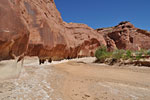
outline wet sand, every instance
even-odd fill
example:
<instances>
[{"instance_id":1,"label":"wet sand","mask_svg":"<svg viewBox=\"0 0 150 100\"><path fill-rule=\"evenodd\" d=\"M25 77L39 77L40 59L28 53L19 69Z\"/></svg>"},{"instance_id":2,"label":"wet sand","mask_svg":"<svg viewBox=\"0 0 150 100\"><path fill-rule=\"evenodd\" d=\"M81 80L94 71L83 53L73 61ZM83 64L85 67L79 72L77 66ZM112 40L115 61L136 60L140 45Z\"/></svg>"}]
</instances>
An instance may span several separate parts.
<instances>
[{"instance_id":1,"label":"wet sand","mask_svg":"<svg viewBox=\"0 0 150 100\"><path fill-rule=\"evenodd\" d=\"M36 58L28 58L28 60L25 60L24 66L21 73L19 78L18 79L14 79L2 81L0 83L0 100L150 100L150 68L143 67L129 66L110 66L103 64L96 64L92 63L94 60L94 58L86 58L75 60L58 62L54 62L51 64L48 63L43 65L38 65L38 59Z\"/></svg>"}]
</instances>

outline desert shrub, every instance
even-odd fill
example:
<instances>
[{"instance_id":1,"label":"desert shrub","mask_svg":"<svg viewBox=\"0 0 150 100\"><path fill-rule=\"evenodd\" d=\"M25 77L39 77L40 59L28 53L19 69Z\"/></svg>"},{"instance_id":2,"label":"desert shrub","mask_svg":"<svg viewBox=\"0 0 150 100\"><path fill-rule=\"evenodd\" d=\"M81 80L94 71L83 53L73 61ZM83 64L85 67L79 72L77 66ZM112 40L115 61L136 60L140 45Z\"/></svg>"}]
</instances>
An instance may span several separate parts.
<instances>
[{"instance_id":1,"label":"desert shrub","mask_svg":"<svg viewBox=\"0 0 150 100\"><path fill-rule=\"evenodd\" d=\"M136 60L140 60L142 58L143 52L141 51L136 51L135 54L135 58Z\"/></svg>"},{"instance_id":2,"label":"desert shrub","mask_svg":"<svg viewBox=\"0 0 150 100\"><path fill-rule=\"evenodd\" d=\"M111 52L110 54L107 50L107 47L105 46L101 46L101 47L97 49L95 53L95 57L101 62L104 62L106 58L109 58L111 54Z\"/></svg>"},{"instance_id":3,"label":"desert shrub","mask_svg":"<svg viewBox=\"0 0 150 100\"><path fill-rule=\"evenodd\" d=\"M146 51L148 52L146 53L149 57L150 55L150 49Z\"/></svg>"},{"instance_id":4,"label":"desert shrub","mask_svg":"<svg viewBox=\"0 0 150 100\"><path fill-rule=\"evenodd\" d=\"M123 58L124 54L125 54L125 50L117 50L119 49L115 50L112 54L112 58L114 59L121 60L119 59Z\"/></svg>"},{"instance_id":5,"label":"desert shrub","mask_svg":"<svg viewBox=\"0 0 150 100\"><path fill-rule=\"evenodd\" d=\"M123 57L124 60L132 59L132 52L130 50L126 50L128 51L125 51L125 53Z\"/></svg>"},{"instance_id":6,"label":"desert shrub","mask_svg":"<svg viewBox=\"0 0 150 100\"><path fill-rule=\"evenodd\" d=\"M106 46L102 46L96 50L95 55L95 57L98 59L94 62L106 63L110 64L118 62L127 62L124 60L129 60L133 61L134 60L138 60L138 61L142 59L143 60L145 60L146 57L144 56L150 56L150 49L148 50L146 50L142 49L144 50L135 51L125 50L121 50L117 49L112 52L108 52L107 48Z\"/></svg>"},{"instance_id":7,"label":"desert shrub","mask_svg":"<svg viewBox=\"0 0 150 100\"><path fill-rule=\"evenodd\" d=\"M147 50L143 49L142 48L139 52L143 53L141 54L143 55L147 55Z\"/></svg>"}]
</instances>

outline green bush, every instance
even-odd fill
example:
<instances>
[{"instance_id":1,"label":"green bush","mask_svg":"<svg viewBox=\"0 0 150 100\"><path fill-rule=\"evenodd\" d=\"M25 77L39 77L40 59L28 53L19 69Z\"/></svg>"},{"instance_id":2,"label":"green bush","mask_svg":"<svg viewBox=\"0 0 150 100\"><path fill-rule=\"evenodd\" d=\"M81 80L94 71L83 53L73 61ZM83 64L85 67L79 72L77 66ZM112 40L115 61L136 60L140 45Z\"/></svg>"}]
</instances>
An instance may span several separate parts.
<instances>
[{"instance_id":1,"label":"green bush","mask_svg":"<svg viewBox=\"0 0 150 100\"><path fill-rule=\"evenodd\" d=\"M104 62L106 58L109 58L110 57L110 53L107 51L107 47L105 46L101 46L101 47L97 49L95 53L95 57L101 62Z\"/></svg>"},{"instance_id":2,"label":"green bush","mask_svg":"<svg viewBox=\"0 0 150 100\"><path fill-rule=\"evenodd\" d=\"M128 51L123 50L119 50L117 49L112 52L108 52L107 49L107 47L105 46L101 46L101 47L97 49L95 53L95 57L97 58L97 61L102 63L112 61L110 60L114 60L118 62L118 61L127 60L132 60L130 61L134 60L138 60L142 59L145 60L145 56L150 56L150 48L149 50L145 50L143 49L139 51L134 51L126 50ZM110 59L107 59L108 58Z\"/></svg>"},{"instance_id":3,"label":"green bush","mask_svg":"<svg viewBox=\"0 0 150 100\"><path fill-rule=\"evenodd\" d=\"M136 53L135 51L135 56L136 60L140 60L142 58L143 52L141 51L137 51Z\"/></svg>"},{"instance_id":4,"label":"green bush","mask_svg":"<svg viewBox=\"0 0 150 100\"><path fill-rule=\"evenodd\" d=\"M114 59L121 60L119 59L123 58L124 54L125 54L125 50L117 50L119 49L115 50L112 54L112 58Z\"/></svg>"},{"instance_id":5,"label":"green bush","mask_svg":"<svg viewBox=\"0 0 150 100\"><path fill-rule=\"evenodd\" d=\"M146 51L148 52L146 53L149 57L150 55L150 49Z\"/></svg>"},{"instance_id":6,"label":"green bush","mask_svg":"<svg viewBox=\"0 0 150 100\"><path fill-rule=\"evenodd\" d=\"M128 49L125 53L125 55L123 57L124 60L132 59L132 52L129 50Z\"/></svg>"},{"instance_id":7,"label":"green bush","mask_svg":"<svg viewBox=\"0 0 150 100\"><path fill-rule=\"evenodd\" d=\"M147 55L147 50L143 49L142 48L139 52L143 53L141 54L143 55Z\"/></svg>"}]
</instances>

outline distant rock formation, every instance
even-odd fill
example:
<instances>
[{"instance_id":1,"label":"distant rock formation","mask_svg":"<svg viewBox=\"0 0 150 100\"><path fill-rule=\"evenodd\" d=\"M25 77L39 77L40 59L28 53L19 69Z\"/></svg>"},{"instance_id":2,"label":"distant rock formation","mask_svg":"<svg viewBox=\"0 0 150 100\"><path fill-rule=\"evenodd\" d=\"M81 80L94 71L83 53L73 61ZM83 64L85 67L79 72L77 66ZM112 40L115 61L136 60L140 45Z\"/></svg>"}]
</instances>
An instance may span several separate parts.
<instances>
[{"instance_id":1,"label":"distant rock formation","mask_svg":"<svg viewBox=\"0 0 150 100\"><path fill-rule=\"evenodd\" d=\"M137 50L144 49L150 49L150 32L134 27L134 25L127 21L123 22L122 22L118 24L118 25L114 27L104 28L96 29L97 32L104 37L107 44L107 46L110 51L116 48L121 49Z\"/></svg>"}]
</instances>

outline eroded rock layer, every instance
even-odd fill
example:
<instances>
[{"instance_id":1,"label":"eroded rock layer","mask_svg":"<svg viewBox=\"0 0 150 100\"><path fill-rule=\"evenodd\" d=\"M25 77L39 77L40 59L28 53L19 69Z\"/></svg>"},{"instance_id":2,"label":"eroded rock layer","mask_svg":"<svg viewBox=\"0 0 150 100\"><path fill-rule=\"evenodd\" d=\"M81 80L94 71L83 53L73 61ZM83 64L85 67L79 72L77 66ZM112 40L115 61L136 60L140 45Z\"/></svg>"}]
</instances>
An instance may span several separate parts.
<instances>
[{"instance_id":1,"label":"eroded rock layer","mask_svg":"<svg viewBox=\"0 0 150 100\"><path fill-rule=\"evenodd\" d=\"M20 11L18 6L18 2L14 2L13 0L0 0L0 60L4 60L11 59L17 56L21 55L27 50L27 46L29 37L29 32L25 25L20 17L19 13Z\"/></svg>"},{"instance_id":2,"label":"eroded rock layer","mask_svg":"<svg viewBox=\"0 0 150 100\"><path fill-rule=\"evenodd\" d=\"M16 56L21 55L24 53L29 56L38 56L42 58L50 58L54 60L57 60L65 58L72 58L86 56L93 56L96 49L96 48L102 44L106 44L104 39L102 35L100 35L93 29L84 24L68 23L63 22L63 21L60 14L57 9L53 0L1 0L0 3L0 18L1 16L0 22L1 20L0 31L1 36L0 39L0 52L1 56L0 57L2 59L9 59L14 57L14 55ZM29 35L30 32L30 37Z\"/></svg>"},{"instance_id":3,"label":"eroded rock layer","mask_svg":"<svg viewBox=\"0 0 150 100\"><path fill-rule=\"evenodd\" d=\"M22 17L26 24L30 32L28 55L33 56L38 56L42 58L50 58L54 60L57 60L65 58L72 58L86 56L93 56L96 49L96 48L102 44L106 44L102 36L100 35L93 29L84 24L68 23L63 22L59 12L57 10L55 4L53 0L42 0L44 1L38 0L28 0L24 1L22 0L20 3L22 11Z\"/></svg>"},{"instance_id":4,"label":"eroded rock layer","mask_svg":"<svg viewBox=\"0 0 150 100\"><path fill-rule=\"evenodd\" d=\"M150 32L134 27L134 25L127 21L123 22L122 22L118 24L118 25L114 27L104 28L97 29L97 32L99 32L99 34L103 35L105 39L106 43L107 41L107 48L108 46L109 50L112 50L116 48L121 49L137 50L144 49L150 49Z\"/></svg>"}]
</instances>

